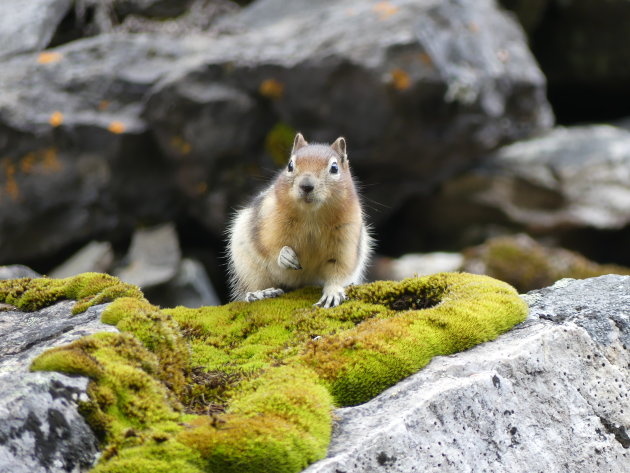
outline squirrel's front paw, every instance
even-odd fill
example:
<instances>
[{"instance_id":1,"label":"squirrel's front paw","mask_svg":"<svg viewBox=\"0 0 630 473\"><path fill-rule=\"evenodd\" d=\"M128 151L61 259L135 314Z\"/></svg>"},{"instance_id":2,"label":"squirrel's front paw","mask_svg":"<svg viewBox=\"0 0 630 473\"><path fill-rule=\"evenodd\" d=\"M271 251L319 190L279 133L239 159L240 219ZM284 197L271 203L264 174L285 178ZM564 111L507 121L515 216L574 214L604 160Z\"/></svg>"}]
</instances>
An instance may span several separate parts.
<instances>
[{"instance_id":1,"label":"squirrel's front paw","mask_svg":"<svg viewBox=\"0 0 630 473\"><path fill-rule=\"evenodd\" d=\"M344 289L340 286L334 286L332 287L326 287L324 288L322 297L320 299L315 305L320 307L327 308L335 307L341 304L346 298Z\"/></svg>"},{"instance_id":2,"label":"squirrel's front paw","mask_svg":"<svg viewBox=\"0 0 630 473\"><path fill-rule=\"evenodd\" d=\"M247 292L245 296L245 302L252 302L269 298L276 297L280 296L284 294L283 290L279 288L267 288L267 289L251 292Z\"/></svg>"},{"instance_id":3,"label":"squirrel's front paw","mask_svg":"<svg viewBox=\"0 0 630 473\"><path fill-rule=\"evenodd\" d=\"M285 269L300 270L302 269L302 267L295 252L292 248L288 246L284 246L281 250L278 257L277 262L280 267Z\"/></svg>"}]
</instances>

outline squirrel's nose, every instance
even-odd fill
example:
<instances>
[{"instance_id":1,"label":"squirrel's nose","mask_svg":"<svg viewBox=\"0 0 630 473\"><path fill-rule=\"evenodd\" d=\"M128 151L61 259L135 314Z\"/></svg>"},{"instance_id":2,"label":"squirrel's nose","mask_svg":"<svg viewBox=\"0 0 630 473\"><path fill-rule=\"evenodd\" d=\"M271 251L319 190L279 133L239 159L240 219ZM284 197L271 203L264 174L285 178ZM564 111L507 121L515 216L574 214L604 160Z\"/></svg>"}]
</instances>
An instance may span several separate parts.
<instances>
[{"instance_id":1,"label":"squirrel's nose","mask_svg":"<svg viewBox=\"0 0 630 473\"><path fill-rule=\"evenodd\" d=\"M313 191L315 186L314 185L310 179L304 179L300 184L299 186L302 191L307 194Z\"/></svg>"},{"instance_id":2,"label":"squirrel's nose","mask_svg":"<svg viewBox=\"0 0 630 473\"><path fill-rule=\"evenodd\" d=\"M306 193L309 193L313 191L314 187L312 184L308 183L302 183L304 184L300 184L300 189Z\"/></svg>"}]
</instances>

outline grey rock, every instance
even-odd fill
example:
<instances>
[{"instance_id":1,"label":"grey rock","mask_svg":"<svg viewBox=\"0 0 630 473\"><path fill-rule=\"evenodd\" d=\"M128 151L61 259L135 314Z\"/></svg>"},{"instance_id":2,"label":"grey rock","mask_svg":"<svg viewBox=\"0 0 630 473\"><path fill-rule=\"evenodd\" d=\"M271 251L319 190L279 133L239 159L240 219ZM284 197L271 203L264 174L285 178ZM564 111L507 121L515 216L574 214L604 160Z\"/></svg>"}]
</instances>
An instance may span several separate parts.
<instances>
[{"instance_id":1,"label":"grey rock","mask_svg":"<svg viewBox=\"0 0 630 473\"><path fill-rule=\"evenodd\" d=\"M450 185L450 191L454 193L465 188L471 200L499 210L513 222L528 228L535 228L539 230L572 227L589 227L599 229L619 229L630 223L630 132L614 127L600 125L585 127L559 128L543 136L504 147L500 150L472 176Z\"/></svg>"},{"instance_id":2,"label":"grey rock","mask_svg":"<svg viewBox=\"0 0 630 473\"><path fill-rule=\"evenodd\" d=\"M73 378L55 373L25 373L20 375L19 383L15 381L15 375L0 375L0 440L0 473L26 473L39 472L54 473L86 471L94 463L98 453L96 438L81 416L77 413L77 401L87 400L86 391L88 380L84 378Z\"/></svg>"},{"instance_id":3,"label":"grey rock","mask_svg":"<svg viewBox=\"0 0 630 473\"><path fill-rule=\"evenodd\" d=\"M101 237L115 232L130 231L140 221L161 221L173 215L176 209L176 195L172 167L158 151L140 115L143 97L152 85L176 66L176 58L193 51L183 41L139 35L101 35L95 38L77 41L51 51L50 62L40 63L30 54L3 61L3 73L0 77L0 152L5 159L2 171L3 180L0 191L0 261L29 259L52 253L72 243L87 241L97 234Z\"/></svg>"},{"instance_id":4,"label":"grey rock","mask_svg":"<svg viewBox=\"0 0 630 473\"><path fill-rule=\"evenodd\" d=\"M1 0L0 5L0 58L18 54L44 50L47 47L62 19L70 10L73 0L30 0L26 2L19 0Z\"/></svg>"},{"instance_id":5,"label":"grey rock","mask_svg":"<svg viewBox=\"0 0 630 473\"><path fill-rule=\"evenodd\" d=\"M435 274L441 272L455 272L461 270L465 258L460 253L438 252L420 254L422 253L407 254L395 259L384 257L376 258L372 264L370 271L370 279L375 280L400 280L411 277Z\"/></svg>"},{"instance_id":6,"label":"grey rock","mask_svg":"<svg viewBox=\"0 0 630 473\"><path fill-rule=\"evenodd\" d=\"M0 312L0 333L3 343L0 347L0 373L15 372L26 372L30 362L33 358L48 348L65 344L84 336L93 333L107 331L117 331L114 327L100 323L100 316L104 306L96 306L76 315L71 314L74 301L64 301L35 312L8 311Z\"/></svg>"},{"instance_id":7,"label":"grey rock","mask_svg":"<svg viewBox=\"0 0 630 473\"><path fill-rule=\"evenodd\" d=\"M23 265L9 265L5 266L0 266L0 280L13 279L23 278L27 277L32 278L36 278L41 276L40 274L28 267Z\"/></svg>"},{"instance_id":8,"label":"grey rock","mask_svg":"<svg viewBox=\"0 0 630 473\"><path fill-rule=\"evenodd\" d=\"M125 282L136 285L143 289L166 283L174 278L178 271L181 258L181 254L176 230L174 224L168 223L159 226L137 230L134 234L129 251L126 257L126 265L114 271L115 275Z\"/></svg>"},{"instance_id":9,"label":"grey rock","mask_svg":"<svg viewBox=\"0 0 630 473\"><path fill-rule=\"evenodd\" d=\"M191 308L196 308L204 306L214 306L222 304L210 280L204 267L199 261L188 258L183 258L179 266L177 273L173 279L164 284L144 291L146 297L154 304L164 307L170 307L183 306Z\"/></svg>"},{"instance_id":10,"label":"grey rock","mask_svg":"<svg viewBox=\"0 0 630 473\"><path fill-rule=\"evenodd\" d=\"M332 441L327 458L307 468L304 473L425 472L515 472L548 471L598 472L628 471L630 416L628 387L630 383L630 277L610 275L586 280L563 280L553 287L529 293L526 297L531 313L527 321L498 339L459 354L434 359L426 368L363 405L338 410Z\"/></svg>"},{"instance_id":11,"label":"grey rock","mask_svg":"<svg viewBox=\"0 0 630 473\"><path fill-rule=\"evenodd\" d=\"M494 236L523 232L534 235L565 238L572 246L566 246L590 255L611 246L611 252L604 259L620 263L628 260L624 246L613 249L603 232L618 231L630 224L630 131L604 124L591 126L559 127L540 136L502 147L476 168L444 184L433 197L416 199L404 209L403 216L396 224L403 229L414 224L406 240L398 240L391 246L409 244L412 240L439 241L443 248L467 246L480 243ZM591 232L581 246L575 247L575 242L587 231ZM565 246L561 239L554 244ZM404 229L399 237L405 235Z\"/></svg>"},{"instance_id":12,"label":"grey rock","mask_svg":"<svg viewBox=\"0 0 630 473\"><path fill-rule=\"evenodd\" d=\"M71 311L74 301L64 301L39 311L27 313L16 311L0 312L0 338L4 341L0 347L0 472L5 473L39 472L58 473L86 471L98 458L98 441L78 411L78 402L87 400L87 378L66 376L58 373L38 372L28 372L32 360L46 349L65 344L89 334L106 331L117 331L114 327L100 323L100 318L104 305L92 307L82 314L72 315Z\"/></svg>"},{"instance_id":13,"label":"grey rock","mask_svg":"<svg viewBox=\"0 0 630 473\"><path fill-rule=\"evenodd\" d=\"M525 297L531 312L530 318L536 320L547 320L560 325L567 323L574 324L584 329L596 343L603 346L610 347L619 342L624 345L627 356L630 345L630 276L609 275L596 278L577 280L567 278L556 282L553 286L528 293Z\"/></svg>"},{"instance_id":14,"label":"grey rock","mask_svg":"<svg viewBox=\"0 0 630 473\"><path fill-rule=\"evenodd\" d=\"M64 278L86 272L108 272L113 262L114 255L111 243L107 242L92 241L59 266L54 269L50 272L50 276L54 278Z\"/></svg>"}]
</instances>

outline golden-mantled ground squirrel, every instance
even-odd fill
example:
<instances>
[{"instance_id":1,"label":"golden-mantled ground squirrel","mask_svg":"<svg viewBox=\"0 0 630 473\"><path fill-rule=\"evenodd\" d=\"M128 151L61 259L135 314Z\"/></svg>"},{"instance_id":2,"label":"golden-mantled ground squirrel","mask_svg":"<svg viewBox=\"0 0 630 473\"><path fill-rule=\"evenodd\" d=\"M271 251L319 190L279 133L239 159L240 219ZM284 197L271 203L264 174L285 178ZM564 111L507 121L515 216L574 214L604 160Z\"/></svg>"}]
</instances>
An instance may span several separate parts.
<instances>
[{"instance_id":1,"label":"golden-mantled ground squirrel","mask_svg":"<svg viewBox=\"0 0 630 473\"><path fill-rule=\"evenodd\" d=\"M295 138L293 148L287 167L279 173L273 183L257 196L250 205L237 212L229 228L229 269L233 299L250 301L279 296L286 290L311 285L323 285L323 295L316 305L327 308L339 305L345 298L344 286L361 282L371 251L371 240L365 224L362 209L349 166L344 138L338 138L332 145L308 144L299 132Z\"/></svg>"}]
</instances>

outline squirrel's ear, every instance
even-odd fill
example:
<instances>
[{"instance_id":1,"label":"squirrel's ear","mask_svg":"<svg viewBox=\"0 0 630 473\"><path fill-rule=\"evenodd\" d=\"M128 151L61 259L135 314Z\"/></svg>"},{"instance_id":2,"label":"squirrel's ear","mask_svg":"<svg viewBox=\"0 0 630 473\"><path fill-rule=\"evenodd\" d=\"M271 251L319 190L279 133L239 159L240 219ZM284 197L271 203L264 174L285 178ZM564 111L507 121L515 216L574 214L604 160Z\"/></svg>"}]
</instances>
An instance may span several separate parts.
<instances>
[{"instance_id":1,"label":"squirrel's ear","mask_svg":"<svg viewBox=\"0 0 630 473\"><path fill-rule=\"evenodd\" d=\"M297 133L294 140L293 147L291 154L292 155L294 155L299 149L308 145L307 141L306 141L301 133Z\"/></svg>"},{"instance_id":2,"label":"squirrel's ear","mask_svg":"<svg viewBox=\"0 0 630 473\"><path fill-rule=\"evenodd\" d=\"M341 157L342 163L346 158L347 160L346 146L346 142L344 138L343 137L339 137L331 146L331 148Z\"/></svg>"}]
</instances>

